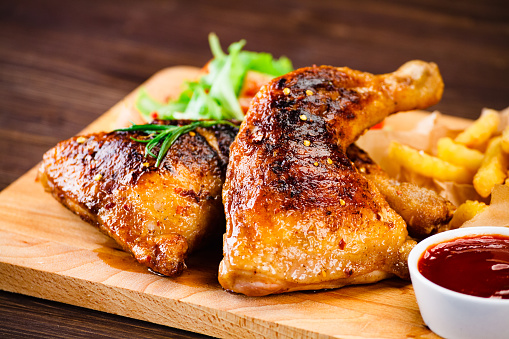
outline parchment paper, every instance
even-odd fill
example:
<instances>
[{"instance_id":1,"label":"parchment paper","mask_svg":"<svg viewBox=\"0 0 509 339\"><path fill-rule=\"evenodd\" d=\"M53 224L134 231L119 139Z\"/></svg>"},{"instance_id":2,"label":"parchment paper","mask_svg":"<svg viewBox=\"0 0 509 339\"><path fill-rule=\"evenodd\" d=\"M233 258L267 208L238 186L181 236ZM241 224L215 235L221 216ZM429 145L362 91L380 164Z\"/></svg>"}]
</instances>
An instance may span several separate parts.
<instances>
[{"instance_id":1,"label":"parchment paper","mask_svg":"<svg viewBox=\"0 0 509 339\"><path fill-rule=\"evenodd\" d=\"M406 130L396 129L389 123L379 130L371 130L366 133L357 141L357 145L367 151L378 164L393 177L405 182L412 182L424 187L432 189L458 206L467 200L476 200L484 202L489 205L487 209L460 227L485 226L509 226L509 185L497 185L489 198L482 198L475 190L472 184L458 184L451 182L443 182L411 172L395 163L388 157L388 149L390 142L394 140L436 156L436 147L438 139L445 137L455 138L466 126L453 126L445 122L442 113L435 111L419 120L413 128ZM499 134L509 123L509 107L499 112L501 119L501 123L499 127Z\"/></svg>"}]
</instances>

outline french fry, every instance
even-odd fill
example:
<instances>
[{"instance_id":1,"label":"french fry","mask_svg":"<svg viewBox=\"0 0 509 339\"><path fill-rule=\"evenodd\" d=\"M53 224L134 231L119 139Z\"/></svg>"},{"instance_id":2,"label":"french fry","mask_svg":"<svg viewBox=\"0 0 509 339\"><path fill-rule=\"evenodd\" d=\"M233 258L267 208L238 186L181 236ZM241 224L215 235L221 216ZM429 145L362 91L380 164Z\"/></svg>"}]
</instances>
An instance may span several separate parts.
<instances>
[{"instance_id":1,"label":"french fry","mask_svg":"<svg viewBox=\"0 0 509 339\"><path fill-rule=\"evenodd\" d=\"M427 154L423 152L401 144L395 141L392 141L389 147L389 157L404 167L412 171L428 177L431 177L441 181L451 181L459 183L468 183L472 182L473 174L464 167L458 166Z\"/></svg>"},{"instance_id":2,"label":"french fry","mask_svg":"<svg viewBox=\"0 0 509 339\"><path fill-rule=\"evenodd\" d=\"M504 130L502 134L502 148L505 153L509 154L509 124Z\"/></svg>"},{"instance_id":3,"label":"french fry","mask_svg":"<svg viewBox=\"0 0 509 339\"><path fill-rule=\"evenodd\" d=\"M478 148L484 145L497 130L500 123L500 117L498 112L494 110L490 109L484 109L480 117L471 125L456 137L454 141L461 144L471 148Z\"/></svg>"},{"instance_id":4,"label":"french fry","mask_svg":"<svg viewBox=\"0 0 509 339\"><path fill-rule=\"evenodd\" d=\"M454 213L453 217L449 223L449 228L454 229L459 227L467 221L471 219L481 212L487 208L486 204L482 202L470 200L468 200L459 206Z\"/></svg>"},{"instance_id":5,"label":"french fry","mask_svg":"<svg viewBox=\"0 0 509 339\"><path fill-rule=\"evenodd\" d=\"M451 139L446 137L438 140L437 147L437 154L438 158L448 162L456 165L465 167L471 171L476 172L480 167L484 157L484 154L477 150L471 149L461 144L456 143Z\"/></svg>"},{"instance_id":6,"label":"french fry","mask_svg":"<svg viewBox=\"0 0 509 339\"><path fill-rule=\"evenodd\" d=\"M475 190L483 197L488 197L491 193L492 190L495 185L504 183L507 175L507 168L508 156L502 150L502 137L500 136L494 138L489 142L484 159L478 171L474 176L473 183Z\"/></svg>"}]
</instances>

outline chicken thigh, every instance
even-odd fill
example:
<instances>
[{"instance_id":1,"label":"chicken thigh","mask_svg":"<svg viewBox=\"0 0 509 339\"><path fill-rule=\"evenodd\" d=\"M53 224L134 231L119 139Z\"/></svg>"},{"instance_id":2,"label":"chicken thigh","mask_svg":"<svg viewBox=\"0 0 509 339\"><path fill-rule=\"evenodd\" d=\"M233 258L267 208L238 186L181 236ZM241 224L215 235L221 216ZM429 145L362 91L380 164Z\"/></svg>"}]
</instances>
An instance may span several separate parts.
<instances>
[{"instance_id":1,"label":"chicken thigh","mask_svg":"<svg viewBox=\"0 0 509 339\"><path fill-rule=\"evenodd\" d=\"M139 133L126 132L96 133L72 138L61 142L45 154L38 176L47 191L51 192L56 199L85 220L97 226L116 241L123 249L131 253L137 261L162 274L172 276L180 274L186 266L185 261L187 254L212 238L218 240L224 229L224 217L221 194L230 145L238 130L225 124L182 135L169 150L160 166L155 166L156 158L145 157L145 145L134 140L147 137Z\"/></svg>"},{"instance_id":2,"label":"chicken thigh","mask_svg":"<svg viewBox=\"0 0 509 339\"><path fill-rule=\"evenodd\" d=\"M436 64L413 60L393 73L378 76L349 69L324 66L303 68L275 79L261 89L254 99L237 136L230 149L230 158L223 193L227 225L223 241L224 256L219 269L219 282L226 290L256 296L300 290L310 290L341 287L345 285L375 282L391 276L408 277L407 256L415 242L409 238L405 222L388 204L374 184L361 175L346 155L346 149L364 131L394 112L424 108L437 103L442 96L443 84Z\"/></svg>"}]
</instances>

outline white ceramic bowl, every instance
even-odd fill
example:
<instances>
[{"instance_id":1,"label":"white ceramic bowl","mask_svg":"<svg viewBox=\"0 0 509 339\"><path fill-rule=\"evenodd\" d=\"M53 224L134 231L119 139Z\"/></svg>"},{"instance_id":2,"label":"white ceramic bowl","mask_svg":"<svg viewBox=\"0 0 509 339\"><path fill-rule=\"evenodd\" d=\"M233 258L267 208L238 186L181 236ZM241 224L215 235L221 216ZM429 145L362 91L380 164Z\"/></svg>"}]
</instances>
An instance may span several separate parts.
<instances>
[{"instance_id":1,"label":"white ceramic bowl","mask_svg":"<svg viewBox=\"0 0 509 339\"><path fill-rule=\"evenodd\" d=\"M509 228L503 227L473 227L452 230L434 235L420 242L411 252L408 260L411 279L421 314L426 325L434 332L443 337L452 339L457 338L467 339L472 338L488 338L492 339L499 338L509 339L509 300L484 298L464 294L447 289L436 284L427 279L418 271L417 264L425 250L431 246L442 242L469 235L494 234L509 236Z\"/></svg>"}]
</instances>

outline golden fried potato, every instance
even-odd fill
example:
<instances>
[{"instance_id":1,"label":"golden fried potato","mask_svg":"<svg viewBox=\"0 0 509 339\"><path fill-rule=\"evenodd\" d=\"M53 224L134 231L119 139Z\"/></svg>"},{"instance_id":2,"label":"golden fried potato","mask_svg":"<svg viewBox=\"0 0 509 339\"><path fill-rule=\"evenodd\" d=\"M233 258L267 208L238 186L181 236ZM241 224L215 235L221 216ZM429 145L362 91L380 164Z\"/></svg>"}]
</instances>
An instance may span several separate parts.
<instances>
[{"instance_id":1,"label":"golden fried potato","mask_svg":"<svg viewBox=\"0 0 509 339\"><path fill-rule=\"evenodd\" d=\"M455 165L433 156L429 155L424 152L399 143L395 141L392 141L389 147L389 157L404 167L410 170L425 176L434 178L441 181L451 181L459 183L470 183L472 180L473 174L464 167Z\"/></svg>"},{"instance_id":2,"label":"golden fried potato","mask_svg":"<svg viewBox=\"0 0 509 339\"><path fill-rule=\"evenodd\" d=\"M482 202L470 200L468 200L459 206L456 210L453 217L449 223L449 228L452 229L457 228L464 224L467 221L471 219L481 212L487 208L486 204Z\"/></svg>"},{"instance_id":3,"label":"golden fried potato","mask_svg":"<svg viewBox=\"0 0 509 339\"><path fill-rule=\"evenodd\" d=\"M438 158L448 162L456 165L465 167L470 170L474 172L478 170L482 162L484 157L483 153L477 150L471 149L461 144L455 142L450 138L445 137L438 140L437 147L437 154Z\"/></svg>"},{"instance_id":4,"label":"golden fried potato","mask_svg":"<svg viewBox=\"0 0 509 339\"><path fill-rule=\"evenodd\" d=\"M475 122L456 137L454 141L461 144L471 148L478 148L483 146L497 130L500 123L500 117L498 112L494 110L490 109L484 109L482 114Z\"/></svg>"},{"instance_id":5,"label":"golden fried potato","mask_svg":"<svg viewBox=\"0 0 509 339\"><path fill-rule=\"evenodd\" d=\"M474 176L473 183L475 190L483 197L488 197L491 193L492 190L495 185L504 183L507 175L508 155L503 152L502 147L502 137L499 136L494 138L489 142L484 159L478 171Z\"/></svg>"},{"instance_id":6,"label":"golden fried potato","mask_svg":"<svg viewBox=\"0 0 509 339\"><path fill-rule=\"evenodd\" d=\"M505 153L509 154L509 124L504 130L502 134L502 148Z\"/></svg>"}]
</instances>

